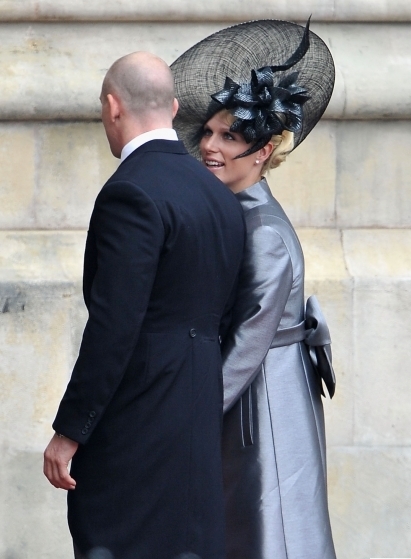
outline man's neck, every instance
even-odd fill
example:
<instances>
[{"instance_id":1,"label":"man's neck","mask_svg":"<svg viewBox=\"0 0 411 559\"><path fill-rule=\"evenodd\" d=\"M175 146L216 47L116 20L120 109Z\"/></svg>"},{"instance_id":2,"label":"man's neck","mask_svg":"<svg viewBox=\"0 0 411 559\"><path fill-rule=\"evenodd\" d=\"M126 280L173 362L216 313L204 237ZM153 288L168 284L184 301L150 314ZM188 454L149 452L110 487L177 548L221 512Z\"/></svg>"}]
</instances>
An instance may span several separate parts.
<instances>
[{"instance_id":1,"label":"man's neck","mask_svg":"<svg viewBox=\"0 0 411 559\"><path fill-rule=\"evenodd\" d=\"M121 163L134 151L142 145L147 142L155 139L161 139L165 140L174 141L178 140L176 132L171 128L156 128L142 133L130 139L127 143L123 148L121 152Z\"/></svg>"}]
</instances>

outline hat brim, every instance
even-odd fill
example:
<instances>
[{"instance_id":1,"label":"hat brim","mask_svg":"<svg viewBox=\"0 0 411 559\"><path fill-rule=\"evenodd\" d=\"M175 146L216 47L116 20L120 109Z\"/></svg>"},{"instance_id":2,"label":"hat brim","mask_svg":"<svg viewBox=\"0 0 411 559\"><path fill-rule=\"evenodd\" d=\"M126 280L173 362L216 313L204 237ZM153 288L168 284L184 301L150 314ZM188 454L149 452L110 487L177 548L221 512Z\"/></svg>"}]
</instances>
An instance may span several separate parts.
<instances>
[{"instance_id":1,"label":"hat brim","mask_svg":"<svg viewBox=\"0 0 411 559\"><path fill-rule=\"evenodd\" d=\"M203 126L221 107L211 99L211 95L222 89L227 76L239 83L249 82L251 70L283 64L298 47L304 33L304 27L288 21L272 20L260 20L247 22L229 27L215 33L199 42L182 54L171 66L175 82L176 96L179 102L179 110L174 121L174 126L189 152L199 158L198 144ZM298 85L306 89L310 98L303 106L303 119L301 128L294 135L294 149L301 143L321 118L330 100L334 85L335 71L332 56L326 44L313 32L309 30L310 46L304 57L290 69L276 73L279 80L293 72L299 72Z\"/></svg>"}]
</instances>

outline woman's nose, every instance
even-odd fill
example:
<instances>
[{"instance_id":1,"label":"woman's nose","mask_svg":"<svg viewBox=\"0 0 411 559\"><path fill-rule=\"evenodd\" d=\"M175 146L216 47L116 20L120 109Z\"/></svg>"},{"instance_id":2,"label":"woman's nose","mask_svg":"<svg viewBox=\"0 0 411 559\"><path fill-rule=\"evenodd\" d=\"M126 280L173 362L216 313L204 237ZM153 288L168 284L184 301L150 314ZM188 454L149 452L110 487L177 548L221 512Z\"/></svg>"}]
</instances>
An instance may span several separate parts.
<instances>
[{"instance_id":1,"label":"woman's nose","mask_svg":"<svg viewBox=\"0 0 411 559\"><path fill-rule=\"evenodd\" d=\"M214 135L210 135L210 136L203 137L203 146L206 151L216 152L216 144L215 140Z\"/></svg>"}]
</instances>

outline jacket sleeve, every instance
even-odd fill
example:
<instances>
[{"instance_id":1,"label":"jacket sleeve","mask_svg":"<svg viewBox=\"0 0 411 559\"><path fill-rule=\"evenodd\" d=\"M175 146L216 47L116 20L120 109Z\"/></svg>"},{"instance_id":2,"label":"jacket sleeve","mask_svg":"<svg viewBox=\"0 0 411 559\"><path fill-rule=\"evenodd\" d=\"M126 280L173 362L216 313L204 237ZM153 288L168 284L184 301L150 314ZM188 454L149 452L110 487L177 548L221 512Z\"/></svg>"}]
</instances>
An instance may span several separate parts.
<instances>
[{"instance_id":1,"label":"jacket sleeve","mask_svg":"<svg viewBox=\"0 0 411 559\"><path fill-rule=\"evenodd\" d=\"M233 318L228 335L223 342L222 352L223 364L224 399L224 412L228 411L251 383L259 372L261 365L267 354L284 311L292 286L293 274L291 258L286 245L272 222L261 222L261 216L256 216L247 222L247 237L245 254L240 276L240 280L237 298L233 311Z\"/></svg>"},{"instance_id":2,"label":"jacket sleeve","mask_svg":"<svg viewBox=\"0 0 411 559\"><path fill-rule=\"evenodd\" d=\"M122 378L138 338L147 307L158 264L159 257L164 241L164 229L161 217L155 204L141 189L128 182L115 182L105 185L97 198L90 224L95 240L97 259L97 269L92 283L89 304L89 314L78 356L71 378L59 407L53 427L56 431L80 443L86 443L114 394Z\"/></svg>"}]
</instances>

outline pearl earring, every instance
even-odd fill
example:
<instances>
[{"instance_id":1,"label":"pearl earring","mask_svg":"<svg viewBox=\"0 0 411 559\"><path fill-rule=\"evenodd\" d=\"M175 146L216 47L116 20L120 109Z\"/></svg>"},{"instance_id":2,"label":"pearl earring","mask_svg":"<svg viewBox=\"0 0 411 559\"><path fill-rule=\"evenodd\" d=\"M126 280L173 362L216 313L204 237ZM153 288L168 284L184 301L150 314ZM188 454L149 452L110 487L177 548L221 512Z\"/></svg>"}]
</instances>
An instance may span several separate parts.
<instances>
[{"instance_id":1,"label":"pearl earring","mask_svg":"<svg viewBox=\"0 0 411 559\"><path fill-rule=\"evenodd\" d=\"M254 162L257 164L259 164L260 161L258 159Z\"/></svg>"}]
</instances>

